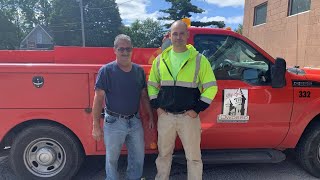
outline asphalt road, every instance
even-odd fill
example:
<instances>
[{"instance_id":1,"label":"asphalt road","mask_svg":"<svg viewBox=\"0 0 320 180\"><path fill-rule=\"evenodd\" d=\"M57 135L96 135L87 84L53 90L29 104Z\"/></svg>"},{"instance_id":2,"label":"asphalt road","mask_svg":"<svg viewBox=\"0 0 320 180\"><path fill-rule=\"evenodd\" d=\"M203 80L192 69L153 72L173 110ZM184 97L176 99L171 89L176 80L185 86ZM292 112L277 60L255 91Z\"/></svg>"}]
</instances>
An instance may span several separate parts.
<instances>
[{"instance_id":1,"label":"asphalt road","mask_svg":"<svg viewBox=\"0 0 320 180\"><path fill-rule=\"evenodd\" d=\"M301 168L291 153L287 153L287 159L281 163L275 164L244 164L222 165L205 165L204 168L203 180L274 180L317 180ZM104 168L104 156L91 156L86 158L84 163L74 180L104 180L105 175ZM0 154L0 180L15 180L16 178L8 164L8 159L7 154ZM187 169L185 165L173 163L170 178L170 180L187 180ZM154 179L156 172L156 168L154 163L156 156L152 155L147 155L145 162L145 168L144 175L147 180ZM126 161L126 157L121 157L119 164L119 170L121 179L125 179Z\"/></svg>"}]
</instances>

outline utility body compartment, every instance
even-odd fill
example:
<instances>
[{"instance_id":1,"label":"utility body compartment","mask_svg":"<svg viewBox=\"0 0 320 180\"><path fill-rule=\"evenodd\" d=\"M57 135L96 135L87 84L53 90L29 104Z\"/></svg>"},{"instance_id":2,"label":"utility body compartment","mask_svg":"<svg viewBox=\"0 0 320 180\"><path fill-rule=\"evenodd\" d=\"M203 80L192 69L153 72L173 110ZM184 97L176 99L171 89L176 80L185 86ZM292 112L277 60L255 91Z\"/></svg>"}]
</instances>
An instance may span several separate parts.
<instances>
[{"instance_id":1,"label":"utility body compartment","mask_svg":"<svg viewBox=\"0 0 320 180\"><path fill-rule=\"evenodd\" d=\"M0 108L18 109L29 108L39 109L40 108L49 108L53 109L58 108L85 108L89 107L89 74L81 73L49 73L51 72L43 73L29 73L27 72L11 73L0 72L0 83L2 86L0 96Z\"/></svg>"}]
</instances>

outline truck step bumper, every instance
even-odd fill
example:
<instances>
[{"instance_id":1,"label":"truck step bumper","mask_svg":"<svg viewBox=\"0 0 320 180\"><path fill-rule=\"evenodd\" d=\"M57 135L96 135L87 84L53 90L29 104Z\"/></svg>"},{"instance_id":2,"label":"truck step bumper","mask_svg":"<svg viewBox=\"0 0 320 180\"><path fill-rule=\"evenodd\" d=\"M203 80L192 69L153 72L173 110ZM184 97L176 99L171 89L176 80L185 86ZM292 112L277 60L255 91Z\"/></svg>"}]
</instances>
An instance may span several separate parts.
<instances>
[{"instance_id":1,"label":"truck step bumper","mask_svg":"<svg viewBox=\"0 0 320 180\"><path fill-rule=\"evenodd\" d=\"M277 163L282 161L286 159L286 155L282 152L277 150L271 149L234 149L230 150L206 150L202 151L202 160L204 164L226 164L247 163ZM174 154L173 159L174 162L182 164L186 164L186 161L184 152L182 151L183 152L178 152Z\"/></svg>"}]
</instances>

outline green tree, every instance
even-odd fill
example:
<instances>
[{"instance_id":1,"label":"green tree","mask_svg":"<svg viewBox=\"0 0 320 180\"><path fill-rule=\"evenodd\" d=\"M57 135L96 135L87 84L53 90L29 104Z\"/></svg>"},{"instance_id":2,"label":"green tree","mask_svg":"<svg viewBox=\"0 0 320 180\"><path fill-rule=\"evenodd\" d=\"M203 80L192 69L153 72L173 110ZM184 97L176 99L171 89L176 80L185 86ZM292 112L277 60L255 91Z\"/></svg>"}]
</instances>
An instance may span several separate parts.
<instances>
[{"instance_id":1,"label":"green tree","mask_svg":"<svg viewBox=\"0 0 320 180\"><path fill-rule=\"evenodd\" d=\"M0 10L2 11L2 15L6 17L10 23L11 23L18 29L13 31L9 34L13 33L17 33L6 38L14 38L9 42L14 42L16 41L21 42L24 37L34 28L37 24L48 25L48 20L51 14L52 10L52 0L0 0Z\"/></svg>"},{"instance_id":2,"label":"green tree","mask_svg":"<svg viewBox=\"0 0 320 180\"><path fill-rule=\"evenodd\" d=\"M54 0L52 6L53 6L53 10L50 17L49 22L49 27L53 33L54 39L55 44L57 45L68 46L66 45L73 46L80 46L82 42L81 39L81 25L80 10L79 3L78 3L74 0Z\"/></svg>"},{"instance_id":3,"label":"green tree","mask_svg":"<svg viewBox=\"0 0 320 180\"><path fill-rule=\"evenodd\" d=\"M37 17L36 15L37 22L43 25L48 26L49 24L49 20L53 11L53 5L52 7L53 1L54 0L38 0L35 7L36 7L36 10L38 13Z\"/></svg>"},{"instance_id":4,"label":"green tree","mask_svg":"<svg viewBox=\"0 0 320 180\"><path fill-rule=\"evenodd\" d=\"M122 24L118 8L114 0L83 0L84 21L86 46L113 46L113 41L116 35L120 33L121 28ZM78 46L82 44L81 27L81 20L79 3L74 0L55 0L53 3L53 13L52 13L49 25L52 30L54 34L54 38L57 45L74 45Z\"/></svg>"},{"instance_id":5,"label":"green tree","mask_svg":"<svg viewBox=\"0 0 320 180\"><path fill-rule=\"evenodd\" d=\"M54 0L0 0L0 8L5 16L9 18L9 21L13 22L25 33L27 33L33 29L37 24L48 25L48 20L52 11L52 1Z\"/></svg>"},{"instance_id":6,"label":"green tree","mask_svg":"<svg viewBox=\"0 0 320 180\"><path fill-rule=\"evenodd\" d=\"M124 27L123 32L131 37L132 40L135 47L148 48L160 47L162 43L162 41L164 30L162 26L158 22L148 18L148 19L142 21L138 20L134 22L128 27Z\"/></svg>"},{"instance_id":7,"label":"green tree","mask_svg":"<svg viewBox=\"0 0 320 180\"><path fill-rule=\"evenodd\" d=\"M122 22L117 4L116 5L115 0L86 0L86 6L84 15L85 22L86 42L87 46L106 46L113 47L114 38L121 32Z\"/></svg>"},{"instance_id":8,"label":"green tree","mask_svg":"<svg viewBox=\"0 0 320 180\"><path fill-rule=\"evenodd\" d=\"M175 20L180 20L183 18L189 18L191 17L191 13L195 13L195 14L204 12L204 10L196 6L191 4L191 0L165 0L166 2L171 3L171 7L168 9L164 10L160 10L160 12L166 13L170 16L158 18L160 19L158 20L172 20L177 21ZM225 25L223 21L215 21L205 22L195 21L190 23L192 24L190 25L197 26L215 26L221 28L225 27ZM171 25L167 24L165 25L168 27Z\"/></svg>"},{"instance_id":9,"label":"green tree","mask_svg":"<svg viewBox=\"0 0 320 180\"><path fill-rule=\"evenodd\" d=\"M243 26L242 24L238 24L238 28L236 29L234 29L234 31L240 34L242 34Z\"/></svg>"},{"instance_id":10,"label":"green tree","mask_svg":"<svg viewBox=\"0 0 320 180\"><path fill-rule=\"evenodd\" d=\"M17 49L19 46L20 41L17 35L19 34L19 29L11 22L10 21L8 17L7 18L1 10L0 12L0 25L1 23L0 30L0 49Z\"/></svg>"}]
</instances>

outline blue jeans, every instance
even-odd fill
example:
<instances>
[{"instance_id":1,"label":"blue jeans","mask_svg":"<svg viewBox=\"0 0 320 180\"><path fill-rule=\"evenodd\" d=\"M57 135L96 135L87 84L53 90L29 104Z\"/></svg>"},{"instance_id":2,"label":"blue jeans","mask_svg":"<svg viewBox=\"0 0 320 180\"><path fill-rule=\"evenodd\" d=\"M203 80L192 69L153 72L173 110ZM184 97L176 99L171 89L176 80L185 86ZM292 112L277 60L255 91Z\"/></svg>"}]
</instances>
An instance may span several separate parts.
<instances>
[{"instance_id":1,"label":"blue jeans","mask_svg":"<svg viewBox=\"0 0 320 180\"><path fill-rule=\"evenodd\" d=\"M142 124L140 118L135 116L133 118L129 119L118 118L111 116L106 113L105 115L104 130L104 140L106 147L106 180L119 180L118 167L118 161L123 144L125 143L128 151L127 180L136 180L141 178L143 172L144 158L144 134Z\"/></svg>"}]
</instances>

